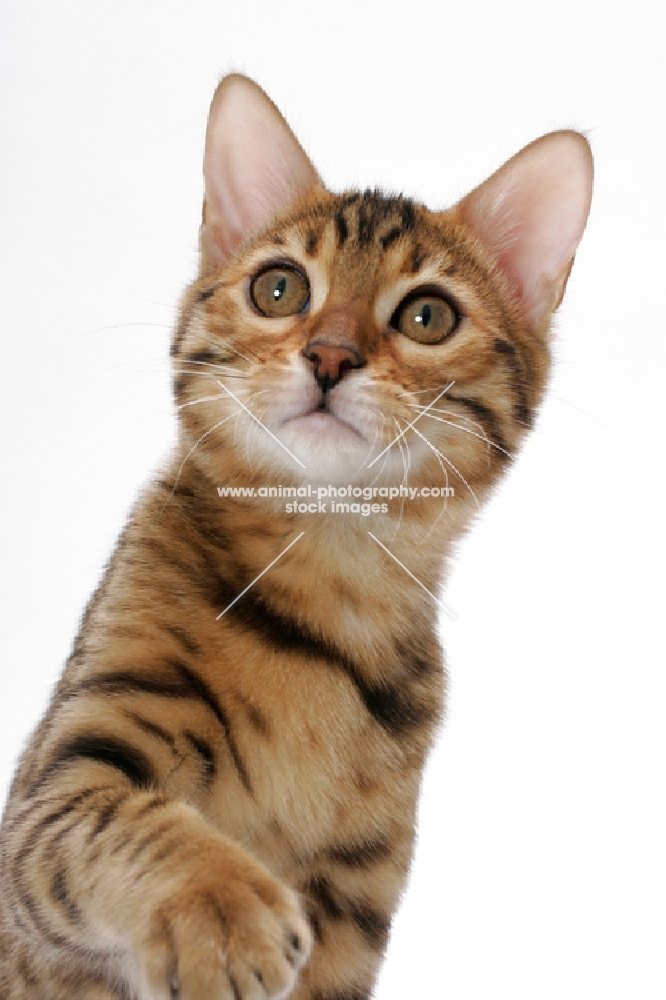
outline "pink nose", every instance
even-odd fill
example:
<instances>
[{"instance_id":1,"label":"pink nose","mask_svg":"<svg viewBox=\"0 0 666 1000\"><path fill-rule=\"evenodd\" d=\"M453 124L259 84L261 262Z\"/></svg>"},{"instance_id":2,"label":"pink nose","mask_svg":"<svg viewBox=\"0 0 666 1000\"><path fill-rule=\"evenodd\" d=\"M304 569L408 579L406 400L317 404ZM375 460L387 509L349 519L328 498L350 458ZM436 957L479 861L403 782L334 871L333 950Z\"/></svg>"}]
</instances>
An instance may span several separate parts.
<instances>
[{"instance_id":1,"label":"pink nose","mask_svg":"<svg viewBox=\"0 0 666 1000\"><path fill-rule=\"evenodd\" d=\"M341 379L345 372L353 368L360 367L363 363L359 354L354 348L345 346L333 346L313 341L303 351L304 356L314 364L314 376L320 388L325 392L333 388Z\"/></svg>"}]
</instances>

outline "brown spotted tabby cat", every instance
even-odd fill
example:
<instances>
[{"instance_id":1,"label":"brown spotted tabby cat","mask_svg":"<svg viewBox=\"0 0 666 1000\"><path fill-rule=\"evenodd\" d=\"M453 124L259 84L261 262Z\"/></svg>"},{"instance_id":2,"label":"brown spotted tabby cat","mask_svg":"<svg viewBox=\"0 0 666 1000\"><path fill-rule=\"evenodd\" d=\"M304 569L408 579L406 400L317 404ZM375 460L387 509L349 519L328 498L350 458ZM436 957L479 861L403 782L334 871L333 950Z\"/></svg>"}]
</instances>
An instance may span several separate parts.
<instances>
[{"instance_id":1,"label":"brown spotted tabby cat","mask_svg":"<svg viewBox=\"0 0 666 1000\"><path fill-rule=\"evenodd\" d=\"M443 672L435 627L443 558L507 466L531 423L548 377L550 316L560 301L588 213L593 169L586 139L570 131L549 134L524 149L452 210L434 213L404 197L328 192L275 106L253 82L236 74L222 80L212 103L207 134L200 276L185 295L172 349L181 432L177 451L139 500L84 621L50 706L20 761L1 830L0 993L2 1000L266 1000L363 1000L370 996L410 864L421 772L442 712ZM455 496L390 497L389 489L402 485L420 489L450 486ZM355 489L358 507L334 509L328 485ZM223 496L228 486L257 490L256 496Z\"/></svg>"}]
</instances>

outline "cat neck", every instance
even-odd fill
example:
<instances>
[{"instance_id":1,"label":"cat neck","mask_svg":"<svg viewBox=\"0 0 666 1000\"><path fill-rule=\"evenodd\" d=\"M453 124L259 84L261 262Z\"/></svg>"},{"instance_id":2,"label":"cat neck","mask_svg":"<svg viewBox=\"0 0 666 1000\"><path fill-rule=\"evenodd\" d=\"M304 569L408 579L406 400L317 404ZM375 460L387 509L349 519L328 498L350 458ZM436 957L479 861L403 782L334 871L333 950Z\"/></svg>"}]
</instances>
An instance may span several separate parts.
<instances>
[{"instance_id":1,"label":"cat neck","mask_svg":"<svg viewBox=\"0 0 666 1000\"><path fill-rule=\"evenodd\" d=\"M220 495L217 487L195 463L185 464L163 516L170 522L171 530L179 536L192 531L205 551L211 575L217 576L220 614L247 589L246 596L237 600L238 607L251 605L276 619L292 619L294 607L315 634L343 646L351 641L373 650L372 659L381 658L387 635L411 633L416 628L422 633L434 631L442 572L442 556L448 549L446 518L432 528L421 522L419 507L407 504L368 514L334 511L328 499L324 510L318 509L322 501L304 496L302 505L315 507L305 512L287 508L296 501L292 498ZM166 481L175 482L181 462L174 459Z\"/></svg>"}]
</instances>

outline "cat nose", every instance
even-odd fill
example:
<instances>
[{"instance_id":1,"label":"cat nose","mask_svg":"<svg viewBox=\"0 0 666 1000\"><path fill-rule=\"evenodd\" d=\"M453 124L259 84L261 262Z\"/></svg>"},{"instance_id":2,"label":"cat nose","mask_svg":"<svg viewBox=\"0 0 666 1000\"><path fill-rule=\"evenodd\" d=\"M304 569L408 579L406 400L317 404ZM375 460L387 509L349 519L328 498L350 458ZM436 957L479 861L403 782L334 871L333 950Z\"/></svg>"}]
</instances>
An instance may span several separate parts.
<instances>
[{"instance_id":1,"label":"cat nose","mask_svg":"<svg viewBox=\"0 0 666 1000\"><path fill-rule=\"evenodd\" d=\"M323 392L327 392L339 383L346 371L362 366L363 361L358 351L353 347L346 345L330 345L315 340L309 343L303 351L304 356L314 364L314 375L318 385Z\"/></svg>"}]
</instances>

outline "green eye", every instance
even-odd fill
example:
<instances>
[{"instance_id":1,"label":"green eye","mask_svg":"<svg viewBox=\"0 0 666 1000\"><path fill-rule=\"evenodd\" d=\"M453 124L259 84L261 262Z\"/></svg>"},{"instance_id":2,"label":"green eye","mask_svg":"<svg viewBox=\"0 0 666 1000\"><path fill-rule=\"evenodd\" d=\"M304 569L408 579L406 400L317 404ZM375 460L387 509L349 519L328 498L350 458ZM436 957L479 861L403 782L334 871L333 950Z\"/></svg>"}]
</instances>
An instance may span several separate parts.
<instances>
[{"instance_id":1,"label":"green eye","mask_svg":"<svg viewBox=\"0 0 666 1000\"><path fill-rule=\"evenodd\" d=\"M254 279L250 287L251 300L258 312L267 317L284 317L299 314L308 307L310 296L310 289L307 279L301 272L286 266L270 267L259 273Z\"/></svg>"},{"instance_id":2,"label":"green eye","mask_svg":"<svg viewBox=\"0 0 666 1000\"><path fill-rule=\"evenodd\" d=\"M453 333L458 324L459 315L447 299L437 293L426 294L422 292L410 296L400 304L391 321L391 325L412 340L422 344L436 344L441 342Z\"/></svg>"}]
</instances>

